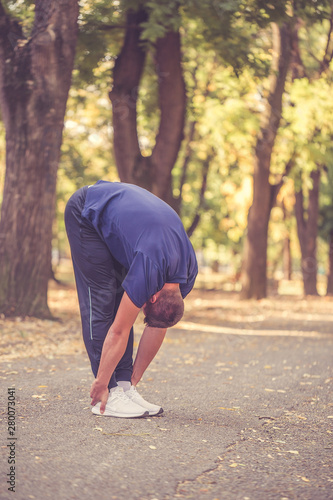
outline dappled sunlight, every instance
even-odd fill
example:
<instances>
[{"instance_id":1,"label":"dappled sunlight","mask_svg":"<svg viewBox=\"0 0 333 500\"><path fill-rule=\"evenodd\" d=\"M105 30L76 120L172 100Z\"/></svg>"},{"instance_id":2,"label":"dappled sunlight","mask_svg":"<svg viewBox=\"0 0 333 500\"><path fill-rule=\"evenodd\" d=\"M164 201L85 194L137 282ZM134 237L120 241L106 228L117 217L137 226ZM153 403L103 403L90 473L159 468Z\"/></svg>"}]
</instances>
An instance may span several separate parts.
<instances>
[{"instance_id":1,"label":"dappled sunlight","mask_svg":"<svg viewBox=\"0 0 333 500\"><path fill-rule=\"evenodd\" d=\"M202 336L197 334L231 336L305 337L319 339L332 335L332 299L317 297L307 299L276 296L259 301L240 301L237 293L214 290L202 290L195 288L185 300L185 313L182 321L171 329L172 335L166 337L165 342L180 343L188 342L188 336L184 335L185 332L196 334L192 341L200 344ZM81 324L76 291L72 283L64 286L51 282L49 292L49 305L55 321L32 318L0 319L0 354L3 361L10 361L16 359L43 356L49 359L65 355L84 354L85 350L81 335ZM135 344L136 346L144 327L142 311L140 313L135 324Z\"/></svg>"},{"instance_id":2,"label":"dappled sunlight","mask_svg":"<svg viewBox=\"0 0 333 500\"><path fill-rule=\"evenodd\" d=\"M254 330L242 328L233 328L227 327L208 324L195 323L185 322L181 322L174 328L181 330L205 332L215 334L235 335L250 336L285 336L300 337L323 338L331 337L332 335L328 333L322 333L309 331L293 330L266 330L258 329Z\"/></svg>"},{"instance_id":3,"label":"dappled sunlight","mask_svg":"<svg viewBox=\"0 0 333 500\"><path fill-rule=\"evenodd\" d=\"M331 335L333 318L331 298L317 297L312 298L276 296L258 301L241 301L237 293L212 290L203 290L195 289L186 301L186 310L183 320L177 326L180 330L199 331L235 335L297 336L318 337Z\"/></svg>"}]
</instances>

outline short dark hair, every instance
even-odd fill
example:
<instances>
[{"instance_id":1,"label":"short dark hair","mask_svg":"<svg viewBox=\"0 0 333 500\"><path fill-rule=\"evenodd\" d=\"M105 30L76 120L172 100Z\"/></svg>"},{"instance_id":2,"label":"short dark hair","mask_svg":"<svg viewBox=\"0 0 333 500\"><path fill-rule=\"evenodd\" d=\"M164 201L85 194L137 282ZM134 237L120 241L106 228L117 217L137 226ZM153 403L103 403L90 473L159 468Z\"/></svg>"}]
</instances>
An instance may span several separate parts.
<instances>
[{"instance_id":1,"label":"short dark hair","mask_svg":"<svg viewBox=\"0 0 333 500\"><path fill-rule=\"evenodd\" d=\"M179 322L184 313L184 302L179 289L173 290L166 290L162 289L159 294L156 301L153 303L149 301L146 303L145 310L145 315L144 322L147 326L159 328L167 328L172 326Z\"/></svg>"}]
</instances>

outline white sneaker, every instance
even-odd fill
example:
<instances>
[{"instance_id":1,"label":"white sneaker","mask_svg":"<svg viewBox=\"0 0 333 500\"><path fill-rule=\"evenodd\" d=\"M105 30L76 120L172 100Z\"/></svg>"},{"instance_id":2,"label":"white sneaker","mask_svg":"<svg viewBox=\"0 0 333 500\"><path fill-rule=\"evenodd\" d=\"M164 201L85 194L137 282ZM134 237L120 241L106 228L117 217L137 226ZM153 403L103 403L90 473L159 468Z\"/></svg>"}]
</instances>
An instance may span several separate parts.
<instances>
[{"instance_id":1,"label":"white sneaker","mask_svg":"<svg viewBox=\"0 0 333 500\"><path fill-rule=\"evenodd\" d=\"M149 411L149 416L154 416L163 413L163 408L157 405L152 404L148 402L140 395L136 389L136 387L132 385L130 389L131 390L126 391L125 393L130 400L140 406Z\"/></svg>"},{"instance_id":2,"label":"white sneaker","mask_svg":"<svg viewBox=\"0 0 333 500\"><path fill-rule=\"evenodd\" d=\"M132 418L148 416L149 412L146 409L132 401L126 394L121 387L117 387L109 396L105 409L105 411L102 415L100 412L101 401L92 407L92 413L99 415L116 417L123 418Z\"/></svg>"}]
</instances>

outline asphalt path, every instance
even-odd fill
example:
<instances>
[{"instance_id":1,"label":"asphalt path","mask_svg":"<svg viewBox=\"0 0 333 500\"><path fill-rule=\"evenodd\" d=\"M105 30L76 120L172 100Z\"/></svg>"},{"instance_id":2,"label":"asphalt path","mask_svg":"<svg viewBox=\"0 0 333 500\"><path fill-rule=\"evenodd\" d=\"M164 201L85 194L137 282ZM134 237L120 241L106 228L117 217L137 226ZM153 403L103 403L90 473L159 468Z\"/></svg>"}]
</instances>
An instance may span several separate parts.
<instances>
[{"instance_id":1,"label":"asphalt path","mask_svg":"<svg viewBox=\"0 0 333 500\"><path fill-rule=\"evenodd\" d=\"M147 400L164 406L163 416L140 419L120 419L95 416L91 413L89 391L93 379L86 355L30 358L1 364L1 453L0 500L46 500L95 499L102 500L160 500L183 499L215 500L228 499L252 500L289 499L316 500L333 499L333 400L332 396L333 376L332 360L333 334L304 332L287 335L282 332L266 331L257 332L245 331L237 332L214 328L198 331L194 324L179 328L170 329L160 352L148 370L138 389ZM8 390L15 387L15 434L11 437L7 426L8 410ZM15 456L15 492L9 490L10 466L8 458Z\"/></svg>"}]
</instances>

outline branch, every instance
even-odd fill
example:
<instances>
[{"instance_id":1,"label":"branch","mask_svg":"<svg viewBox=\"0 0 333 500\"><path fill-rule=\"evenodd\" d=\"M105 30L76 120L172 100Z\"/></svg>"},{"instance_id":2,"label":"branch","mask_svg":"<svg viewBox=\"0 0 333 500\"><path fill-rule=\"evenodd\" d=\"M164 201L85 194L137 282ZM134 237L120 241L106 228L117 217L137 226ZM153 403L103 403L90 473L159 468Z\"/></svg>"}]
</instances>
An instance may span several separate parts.
<instances>
[{"instance_id":1,"label":"branch","mask_svg":"<svg viewBox=\"0 0 333 500\"><path fill-rule=\"evenodd\" d=\"M298 20L292 33L291 37L292 57L291 67L292 73L292 80L303 78L307 76L306 73L305 66L301 57L299 45L298 31L300 23L300 20Z\"/></svg>"},{"instance_id":2,"label":"branch","mask_svg":"<svg viewBox=\"0 0 333 500\"><path fill-rule=\"evenodd\" d=\"M200 191L199 201L196 213L190 226L186 232L187 232L188 237L191 237L199 222L201 217L201 211L203 207L204 203L204 197L207 186L207 179L210 163L213 157L213 153L212 155L211 153L203 164L202 175L202 183Z\"/></svg>"},{"instance_id":3,"label":"branch","mask_svg":"<svg viewBox=\"0 0 333 500\"><path fill-rule=\"evenodd\" d=\"M333 58L333 44L331 44L333 31L333 3L331 6L331 11L330 24L327 36L327 41L324 56L320 66L319 73L320 75L325 71L327 70Z\"/></svg>"},{"instance_id":4,"label":"branch","mask_svg":"<svg viewBox=\"0 0 333 500\"><path fill-rule=\"evenodd\" d=\"M6 13L1 1L1 0L0 1L0 23L2 23L2 20L6 18L6 20L9 16Z\"/></svg>"},{"instance_id":5,"label":"branch","mask_svg":"<svg viewBox=\"0 0 333 500\"><path fill-rule=\"evenodd\" d=\"M289 175L291 170L295 164L296 155L296 151L294 151L291 156L285 167L283 174L281 174L279 181L275 184L271 186L271 196L270 194L271 199L270 203L271 209L275 206L277 197L280 190L284 182L284 179Z\"/></svg>"},{"instance_id":6,"label":"branch","mask_svg":"<svg viewBox=\"0 0 333 500\"><path fill-rule=\"evenodd\" d=\"M302 246L305 245L305 240L306 240L308 231L311 232L311 228L317 224L318 220L318 201L319 183L321 172L320 166L316 168L316 169L312 171L310 175L312 182L312 187L309 191L309 199L307 213L307 220L305 220L304 200L303 189L301 184L300 190L295 195L295 213L297 224L297 230L302 252L303 254L303 250Z\"/></svg>"},{"instance_id":7,"label":"branch","mask_svg":"<svg viewBox=\"0 0 333 500\"><path fill-rule=\"evenodd\" d=\"M137 132L137 105L138 91L145 62L146 54L140 43L140 25L147 20L147 14L142 8L135 12L128 10L126 24L127 28L121 49L116 59L113 71L113 86L109 96L112 103L112 109L114 133L114 151L118 173L121 181L126 182L132 182L135 180L137 184L141 184L139 172L133 180L134 166L142 159Z\"/></svg>"},{"instance_id":8,"label":"branch","mask_svg":"<svg viewBox=\"0 0 333 500\"><path fill-rule=\"evenodd\" d=\"M158 88L159 92L160 120L159 127L151 157L154 166L156 182L154 188L156 192L162 199L166 199L166 191L171 181L171 172L177 158L183 137L183 132L185 120L186 100L186 94L181 57L182 59L181 42L179 31L176 32L168 31L163 38L159 38L156 42L155 64L159 82Z\"/></svg>"},{"instance_id":9,"label":"branch","mask_svg":"<svg viewBox=\"0 0 333 500\"><path fill-rule=\"evenodd\" d=\"M267 169L266 159L271 155L282 115L282 100L289 68L291 63L292 49L292 45L291 41L292 33L289 25L285 22L282 26L272 25L273 41L273 58L271 67L270 84L269 94L265 106L265 110L262 116L262 122L258 136L255 150L258 161L258 170Z\"/></svg>"},{"instance_id":10,"label":"branch","mask_svg":"<svg viewBox=\"0 0 333 500\"><path fill-rule=\"evenodd\" d=\"M190 126L190 130L186 146L185 155L183 162L182 169L182 173L179 185L179 195L175 200L177 204L178 208L178 212L180 212L182 193L183 186L186 180L188 165L190 161L192 152L191 144L194 137L197 124L197 119L191 121ZM214 60L214 64L210 72L207 76L207 80L203 96L205 100L210 93L209 89L209 85L216 69L217 64ZM197 89L198 87L197 71L199 67L198 63L190 73L193 79L194 83L194 89Z\"/></svg>"},{"instance_id":11,"label":"branch","mask_svg":"<svg viewBox=\"0 0 333 500\"><path fill-rule=\"evenodd\" d=\"M186 178L188 166L191 156L192 151L191 144L193 140L195 132L195 128L197 123L196 120L193 120L190 125L190 131L187 142L186 147L185 155L182 167L182 173L179 185L179 195L176 200L180 202L182 195L182 191Z\"/></svg>"},{"instance_id":12,"label":"branch","mask_svg":"<svg viewBox=\"0 0 333 500\"><path fill-rule=\"evenodd\" d=\"M310 176L312 181L312 186L309 191L309 195L307 224L307 228L310 232L312 227L316 227L318 223L318 214L319 208L318 204L319 196L319 185L321 173L321 169L318 165L317 168L311 172Z\"/></svg>"},{"instance_id":13,"label":"branch","mask_svg":"<svg viewBox=\"0 0 333 500\"><path fill-rule=\"evenodd\" d=\"M2 48L4 52L4 56L6 57L12 54L18 40L24 38L22 28L17 20L11 17L5 10L1 1L0 1L0 43Z\"/></svg>"},{"instance_id":14,"label":"branch","mask_svg":"<svg viewBox=\"0 0 333 500\"><path fill-rule=\"evenodd\" d=\"M2 116L6 129L8 128L10 120L9 101L8 92L13 92L13 86L12 79L17 67L21 67L19 60L21 56L19 51L15 50L18 42L24 39L22 28L17 20L7 14L0 0L0 99Z\"/></svg>"},{"instance_id":15,"label":"branch","mask_svg":"<svg viewBox=\"0 0 333 500\"><path fill-rule=\"evenodd\" d=\"M301 186L299 191L295 193L295 215L297 223L297 231L301 247L303 246L304 242L305 235L306 229L306 223L304 217L304 203L303 190L302 186Z\"/></svg>"}]
</instances>

